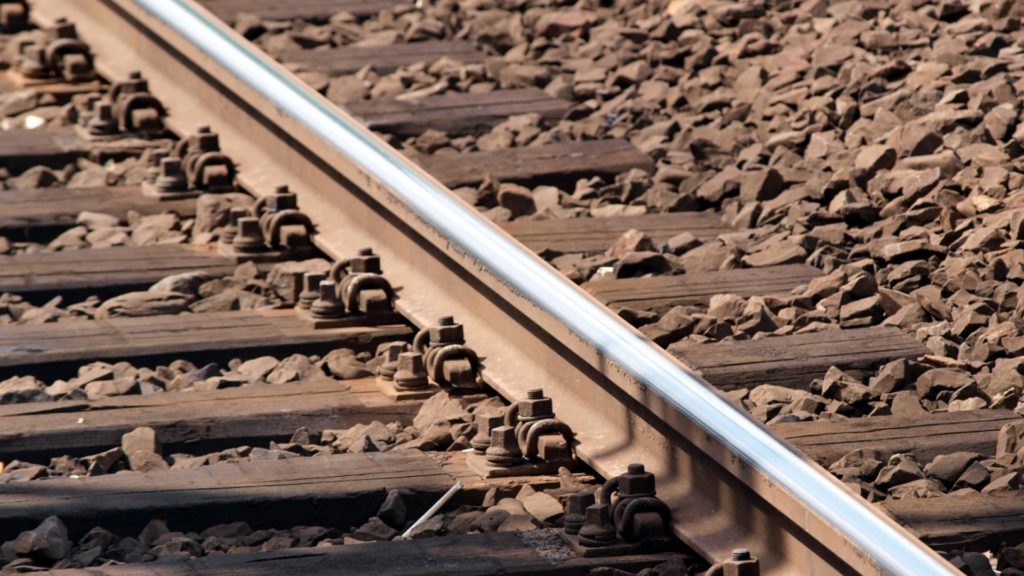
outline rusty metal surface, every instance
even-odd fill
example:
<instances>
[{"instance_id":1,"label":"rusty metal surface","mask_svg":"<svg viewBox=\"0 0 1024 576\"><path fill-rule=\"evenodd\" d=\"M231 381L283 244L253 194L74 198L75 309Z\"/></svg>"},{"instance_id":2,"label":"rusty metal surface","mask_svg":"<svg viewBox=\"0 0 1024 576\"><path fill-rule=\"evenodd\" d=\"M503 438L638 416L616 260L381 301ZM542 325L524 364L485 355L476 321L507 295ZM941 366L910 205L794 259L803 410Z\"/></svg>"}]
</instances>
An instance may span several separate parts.
<instances>
[{"instance_id":1,"label":"rusty metal surface","mask_svg":"<svg viewBox=\"0 0 1024 576\"><path fill-rule=\"evenodd\" d=\"M249 53L244 41L202 9L188 1L158 0L165 8L186 6L180 17L199 17L204 34L240 49L225 61L211 56L132 0L35 0L35 15L47 20L64 14L75 21L83 38L93 47L100 72L115 79L141 68L169 109L168 127L181 134L208 123L221 135L223 149L240 164L242 183L257 194L267 194L284 182L299 194L299 205L318 224L317 246L338 259L371 244L381 256L385 272L399 293L397 308L423 327L443 315L454 314L484 362L484 380L508 398L521 399L528 389L543 385L563 419L578 433L580 455L606 478L621 474L629 462L644 462L659 478L658 495L671 506L675 533L711 560L725 560L734 547L747 547L760 557L764 574L939 573L953 569L894 523L847 492L842 485L795 452L771 440L768 431L724 402L712 389L690 374L692 400L670 401L636 377L638 365L624 367L610 360L614 340L594 343L603 334L576 332L561 316L565 313L527 297L517 277L499 274L487 261L506 256L521 264L524 275L541 269L547 285L526 287L569 296L576 309L599 314L596 325L632 339L626 343L644 354L631 363L671 368L677 376L688 374L675 360L653 346L497 228L475 216L472 208L450 195L440 200L441 211L463 218L487 237L501 238L498 254L471 254L478 246L457 243L438 221L430 221L404 190L394 189L381 175L388 172L441 189L441 185L406 160L386 163L376 156L353 156L323 137L320 129L287 111L288 104L304 105L331 120L345 123L351 140L378 151L391 149L267 57ZM882 531L861 537L876 538L882 534L904 547L906 557L879 557L848 536L860 520ZM809 503L789 476L794 461L807 481L823 488L824 501ZM737 444L751 431L772 453L737 455ZM721 416L725 429L705 428L711 416ZM247 69L249 81L266 83L254 86L235 73ZM836 518L835 509L852 512L849 519Z\"/></svg>"}]
</instances>

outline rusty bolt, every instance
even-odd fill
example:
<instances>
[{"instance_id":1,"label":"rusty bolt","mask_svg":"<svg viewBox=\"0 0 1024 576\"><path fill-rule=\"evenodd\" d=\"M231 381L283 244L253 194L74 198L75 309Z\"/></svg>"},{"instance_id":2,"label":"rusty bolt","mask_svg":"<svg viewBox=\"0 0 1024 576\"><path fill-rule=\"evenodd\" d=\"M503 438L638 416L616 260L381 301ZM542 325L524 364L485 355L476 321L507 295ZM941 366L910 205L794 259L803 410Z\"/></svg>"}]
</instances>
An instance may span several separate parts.
<instances>
[{"instance_id":1,"label":"rusty bolt","mask_svg":"<svg viewBox=\"0 0 1024 576\"><path fill-rule=\"evenodd\" d=\"M437 324L430 328L430 346L436 346L450 344L462 344L465 342L464 337L463 326L455 322L453 316L443 316L438 319Z\"/></svg>"},{"instance_id":2,"label":"rusty bolt","mask_svg":"<svg viewBox=\"0 0 1024 576\"><path fill-rule=\"evenodd\" d=\"M259 222L259 219L251 216L246 216L238 219L237 224L237 231L236 235L232 241L232 246L240 252L256 252L265 248L265 244Z\"/></svg>"},{"instance_id":3,"label":"rusty bolt","mask_svg":"<svg viewBox=\"0 0 1024 576\"><path fill-rule=\"evenodd\" d=\"M92 116L87 125L89 134L98 136L115 134L118 129L116 120L114 119L113 108L110 102L99 100L94 103Z\"/></svg>"},{"instance_id":4,"label":"rusty bolt","mask_svg":"<svg viewBox=\"0 0 1024 576\"><path fill-rule=\"evenodd\" d=\"M618 491L621 498L655 496L655 478L652 473L646 472L643 464L634 463L627 466L627 472L618 477Z\"/></svg>"},{"instance_id":5,"label":"rusty bolt","mask_svg":"<svg viewBox=\"0 0 1024 576\"><path fill-rule=\"evenodd\" d=\"M726 576L759 576L760 572L760 564L758 559L752 556L751 552L746 549L736 549L732 551L730 559L720 564L722 571L721 573Z\"/></svg>"},{"instance_id":6,"label":"rusty bolt","mask_svg":"<svg viewBox=\"0 0 1024 576\"><path fill-rule=\"evenodd\" d=\"M195 136L194 142L196 146L194 150L190 148L190 152L194 153L215 152L220 151L218 134L212 132L209 128L204 126L205 132L201 129Z\"/></svg>"},{"instance_id":7,"label":"rusty bolt","mask_svg":"<svg viewBox=\"0 0 1024 576\"><path fill-rule=\"evenodd\" d=\"M523 461L522 453L516 438L515 429L509 426L499 426L492 429L490 447L487 448L485 453L487 462L493 466L502 467L512 467L522 463Z\"/></svg>"},{"instance_id":8,"label":"rusty bolt","mask_svg":"<svg viewBox=\"0 0 1024 576\"><path fill-rule=\"evenodd\" d=\"M164 158L169 156L166 150L151 150L145 157L147 160L147 164L145 180L150 183L154 183L161 172L160 161Z\"/></svg>"},{"instance_id":9,"label":"rusty bolt","mask_svg":"<svg viewBox=\"0 0 1024 576\"><path fill-rule=\"evenodd\" d=\"M144 79L141 72L137 70L129 72L127 81L121 84L121 94L140 93L144 93L149 92L148 81Z\"/></svg>"},{"instance_id":10,"label":"rusty bolt","mask_svg":"<svg viewBox=\"0 0 1024 576\"><path fill-rule=\"evenodd\" d=\"M101 96L95 93L82 95L73 101L73 106L70 112L73 111L75 124L87 128L93 113L94 106L101 100ZM152 149L154 150L142 157L147 160L147 180L151 182L155 176L150 177L158 168L157 164L158 158L154 159L153 152L159 152L166 154L163 150Z\"/></svg>"},{"instance_id":11,"label":"rusty bolt","mask_svg":"<svg viewBox=\"0 0 1024 576\"><path fill-rule=\"evenodd\" d=\"M74 24L68 21L63 16L55 20L53 28L56 37L60 39L74 39L78 38L76 28Z\"/></svg>"},{"instance_id":12,"label":"rusty bolt","mask_svg":"<svg viewBox=\"0 0 1024 576\"><path fill-rule=\"evenodd\" d=\"M350 260L349 273L366 273L381 274L382 270L379 256L375 254L371 248L361 248L357 255Z\"/></svg>"},{"instance_id":13,"label":"rusty bolt","mask_svg":"<svg viewBox=\"0 0 1024 576\"><path fill-rule=\"evenodd\" d=\"M477 414L475 420L477 428L477 432L471 440L470 445L477 453L484 453L491 444L491 438L493 429L503 424L503 415Z\"/></svg>"},{"instance_id":14,"label":"rusty bolt","mask_svg":"<svg viewBox=\"0 0 1024 576\"><path fill-rule=\"evenodd\" d=\"M566 534L578 534L586 520L586 514L587 508L595 504L595 497L594 493L586 491L582 491L569 495L567 500L566 511L563 522Z\"/></svg>"},{"instance_id":15,"label":"rusty bolt","mask_svg":"<svg viewBox=\"0 0 1024 576\"><path fill-rule=\"evenodd\" d=\"M520 422L531 421L550 418L554 417L552 400L544 396L542 388L528 390L527 394L527 398L518 402L518 418Z\"/></svg>"},{"instance_id":16,"label":"rusty bolt","mask_svg":"<svg viewBox=\"0 0 1024 576\"><path fill-rule=\"evenodd\" d=\"M579 530L578 536L580 544L590 547L598 547L613 544L616 540L616 530L611 520L611 514L607 504L592 504L586 508L584 524Z\"/></svg>"},{"instance_id":17,"label":"rusty bolt","mask_svg":"<svg viewBox=\"0 0 1024 576\"><path fill-rule=\"evenodd\" d=\"M290 192L287 185L276 186L273 194L269 195L266 200L265 208L267 212L274 213L286 210L293 210L298 208L297 197L295 193Z\"/></svg>"},{"instance_id":18,"label":"rusty bolt","mask_svg":"<svg viewBox=\"0 0 1024 576\"><path fill-rule=\"evenodd\" d=\"M29 78L44 78L50 76L50 71L47 64L43 48L37 44L33 43L28 45L24 46L21 59L19 65L19 69L22 74Z\"/></svg>"},{"instance_id":19,"label":"rusty bolt","mask_svg":"<svg viewBox=\"0 0 1024 576\"><path fill-rule=\"evenodd\" d=\"M80 82L88 80L95 76L90 61L83 55L78 53L74 53L61 58L60 62L61 66L60 74L66 80L72 82Z\"/></svg>"},{"instance_id":20,"label":"rusty bolt","mask_svg":"<svg viewBox=\"0 0 1024 576\"><path fill-rule=\"evenodd\" d=\"M397 370L393 376L393 380L396 388L403 389L419 389L427 386L427 374L424 365L423 355L416 352L404 352L399 355L397 365Z\"/></svg>"},{"instance_id":21,"label":"rusty bolt","mask_svg":"<svg viewBox=\"0 0 1024 576\"><path fill-rule=\"evenodd\" d=\"M302 309L310 309L311 305L319 298L319 284L324 280L325 276L323 273L311 272L307 272L303 274L302 285L302 289L298 297L297 306Z\"/></svg>"},{"instance_id":22,"label":"rusty bolt","mask_svg":"<svg viewBox=\"0 0 1024 576\"><path fill-rule=\"evenodd\" d=\"M232 207L228 213L228 222L222 229L220 237L222 242L226 244L232 244L237 235L239 226L238 223L240 219L249 216L250 212L246 208L240 207Z\"/></svg>"},{"instance_id":23,"label":"rusty bolt","mask_svg":"<svg viewBox=\"0 0 1024 576\"><path fill-rule=\"evenodd\" d=\"M392 381L398 369L399 356L403 353L409 349L408 343L395 341L383 344L378 347L377 355L382 359L377 369L377 376L386 381Z\"/></svg>"},{"instance_id":24,"label":"rusty bolt","mask_svg":"<svg viewBox=\"0 0 1024 576\"><path fill-rule=\"evenodd\" d=\"M341 317L344 313L344 305L338 300L335 282L328 280L324 280L319 283L319 298L311 304L310 311L314 317L327 319Z\"/></svg>"},{"instance_id":25,"label":"rusty bolt","mask_svg":"<svg viewBox=\"0 0 1024 576\"><path fill-rule=\"evenodd\" d=\"M175 192L187 190L187 183L182 168L180 159L176 158L167 157L160 159L160 172L154 183L155 187L162 192Z\"/></svg>"}]
</instances>

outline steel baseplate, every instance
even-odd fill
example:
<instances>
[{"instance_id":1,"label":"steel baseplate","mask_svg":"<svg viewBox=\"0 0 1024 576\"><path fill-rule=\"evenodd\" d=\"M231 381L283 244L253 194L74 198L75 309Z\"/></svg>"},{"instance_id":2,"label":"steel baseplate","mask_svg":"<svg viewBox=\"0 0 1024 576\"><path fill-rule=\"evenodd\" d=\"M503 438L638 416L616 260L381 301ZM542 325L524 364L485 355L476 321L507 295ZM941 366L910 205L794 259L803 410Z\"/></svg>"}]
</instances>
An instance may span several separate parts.
<instances>
[{"instance_id":1,"label":"steel baseplate","mask_svg":"<svg viewBox=\"0 0 1024 576\"><path fill-rule=\"evenodd\" d=\"M494 466L487 462L486 455L478 454L469 454L466 458L467 465L477 474L486 479L509 477L537 475L556 475L560 467L572 467L574 463L568 460L547 462L529 461L509 467Z\"/></svg>"},{"instance_id":2,"label":"steel baseplate","mask_svg":"<svg viewBox=\"0 0 1024 576\"><path fill-rule=\"evenodd\" d=\"M249 252L241 251L230 245L223 243L218 243L217 249L219 254L228 258L231 258L240 263L249 262L274 262L290 260L300 260L310 258L315 256L315 251L313 247L298 247L285 250L273 250L269 249L255 252Z\"/></svg>"},{"instance_id":3,"label":"steel baseplate","mask_svg":"<svg viewBox=\"0 0 1024 576\"><path fill-rule=\"evenodd\" d=\"M380 392L389 398L396 401L426 399L441 391L440 387L434 384L429 384L425 387L412 389L402 389L395 386L393 381L387 380L377 377L375 381L377 387Z\"/></svg>"},{"instance_id":4,"label":"steel baseplate","mask_svg":"<svg viewBox=\"0 0 1024 576\"><path fill-rule=\"evenodd\" d=\"M563 531L559 532L563 539L574 551L580 557L607 557L664 552L669 551L675 546L675 541L670 538L648 538L640 542L628 542L620 540L608 545L592 547L581 544L578 535L568 534Z\"/></svg>"},{"instance_id":5,"label":"steel baseplate","mask_svg":"<svg viewBox=\"0 0 1024 576\"><path fill-rule=\"evenodd\" d=\"M167 201L198 198L204 192L200 190L173 191L169 192L160 190L155 183L146 181L141 184L141 189L144 195L158 199L163 201ZM96 138L105 138L103 137L93 137Z\"/></svg>"},{"instance_id":6,"label":"steel baseplate","mask_svg":"<svg viewBox=\"0 0 1024 576\"><path fill-rule=\"evenodd\" d=\"M297 317L310 324L316 329L327 328L338 328L360 326L369 326L399 324L404 323L404 318L395 312L379 313L368 315L359 314L347 315L337 318L319 318L313 315L309 309L297 307L294 309Z\"/></svg>"},{"instance_id":7,"label":"steel baseplate","mask_svg":"<svg viewBox=\"0 0 1024 576\"><path fill-rule=\"evenodd\" d=\"M58 98L58 102L66 102L72 95L85 93L102 91L105 87L104 83L99 79L77 83L71 83L59 78L28 78L13 67L3 72L3 80L16 90L30 89L42 94L49 94Z\"/></svg>"}]
</instances>

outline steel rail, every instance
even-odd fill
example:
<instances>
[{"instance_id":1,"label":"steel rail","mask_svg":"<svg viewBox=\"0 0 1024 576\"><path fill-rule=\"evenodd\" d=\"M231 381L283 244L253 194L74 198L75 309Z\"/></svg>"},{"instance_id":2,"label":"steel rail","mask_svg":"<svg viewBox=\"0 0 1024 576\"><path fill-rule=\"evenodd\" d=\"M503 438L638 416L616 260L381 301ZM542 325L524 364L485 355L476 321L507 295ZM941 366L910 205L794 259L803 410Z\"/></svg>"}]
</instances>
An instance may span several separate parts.
<instances>
[{"instance_id":1,"label":"steel rail","mask_svg":"<svg viewBox=\"0 0 1024 576\"><path fill-rule=\"evenodd\" d=\"M725 557L732 546L744 543L763 559L765 574L956 574L951 565L723 398L720 394L513 240L429 176L190 0L33 0L34 12L45 20L67 14L100 57L100 71L117 76L142 67L158 95L168 100L179 133L203 121L224 134L223 147L241 161L248 187L263 192L286 177L300 188L300 203L319 225L318 245L336 257L362 242L377 240L391 276L403 287L401 309L421 325L443 312L457 310L471 340L485 354L487 381L506 397L522 397L524 389L545 383L561 414L579 433L579 454L604 475L619 473L629 460L643 461L663 479L658 492L672 506L677 534L713 561ZM260 138L284 141L288 146L262 150ZM424 281L451 288L440 295L423 289ZM374 216L398 231L371 221Z\"/></svg>"}]
</instances>

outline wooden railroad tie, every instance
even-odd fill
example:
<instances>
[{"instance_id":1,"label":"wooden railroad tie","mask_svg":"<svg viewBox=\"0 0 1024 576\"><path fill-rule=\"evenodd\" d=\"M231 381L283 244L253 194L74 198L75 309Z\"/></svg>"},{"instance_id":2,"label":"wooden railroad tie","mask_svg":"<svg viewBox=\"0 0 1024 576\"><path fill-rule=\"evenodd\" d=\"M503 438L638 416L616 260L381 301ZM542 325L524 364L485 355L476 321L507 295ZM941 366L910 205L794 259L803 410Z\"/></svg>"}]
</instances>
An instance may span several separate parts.
<instances>
[{"instance_id":1,"label":"wooden railroad tie","mask_svg":"<svg viewBox=\"0 0 1024 576\"><path fill-rule=\"evenodd\" d=\"M515 115L535 113L548 120L558 120L570 107L570 103L550 96L542 90L532 88L528 89L501 90L487 93L450 93L408 100L355 101L341 104L371 129L403 137L416 136L428 129L439 130L453 136L483 131Z\"/></svg>"},{"instance_id":2,"label":"wooden railroad tie","mask_svg":"<svg viewBox=\"0 0 1024 576\"><path fill-rule=\"evenodd\" d=\"M815 378L820 378L832 366L848 369L864 369L900 358L916 358L926 353L924 347L914 338L902 330L891 327L870 327L840 330L828 330L810 333L768 337L755 340L724 341L713 343L697 343L681 341L669 346L668 350L688 366L700 372L707 381L724 391L764 384L770 384L794 388L807 389Z\"/></svg>"},{"instance_id":3,"label":"wooden railroad tie","mask_svg":"<svg viewBox=\"0 0 1024 576\"><path fill-rule=\"evenodd\" d=\"M0 434L0 461L9 461L14 458L44 460L65 454L80 455L92 454L119 445L122 435L139 427L152 427L167 450L212 451L242 444L263 445L271 441L287 441L298 427L305 427L315 434L327 429L342 429L375 421L410 423L423 401L395 401L380 394L372 377L341 382L326 378L278 385L254 385L216 390L124 395L91 401L64 400L55 402L0 405L0 418L6 423Z\"/></svg>"},{"instance_id":4,"label":"wooden railroad tie","mask_svg":"<svg viewBox=\"0 0 1024 576\"><path fill-rule=\"evenodd\" d=\"M196 199L174 200L162 200L143 194L139 186L102 186L100 187L78 188L58 187L0 191L0 202L4 206L0 216L0 234L9 236L19 234L30 237L36 234L51 233L75 226L79 213L86 211L108 214L124 219L129 210L145 215L173 212L184 218L195 216Z\"/></svg>"},{"instance_id":5,"label":"wooden railroad tie","mask_svg":"<svg viewBox=\"0 0 1024 576\"><path fill-rule=\"evenodd\" d=\"M238 311L141 317L121 317L104 320L86 320L36 325L13 325L0 327L0 374L24 373L30 366L52 368L54 364L67 366L103 359L118 361L133 358L174 356L183 357L228 351L249 352L274 349L277 353L301 347L304 352L342 347L372 351L378 343L412 335L412 330L404 324L318 328L296 316L292 310L270 310L266 311Z\"/></svg>"},{"instance_id":6,"label":"wooden railroad tie","mask_svg":"<svg viewBox=\"0 0 1024 576\"><path fill-rule=\"evenodd\" d=\"M657 244L683 232L689 232L699 239L709 239L735 230L723 222L717 214L710 212L673 212L661 214L650 214L609 218L585 218L538 220L518 220L501 224L502 228L535 252L547 249L562 252L574 252L593 253L604 252L624 233L631 229L636 229L648 235Z\"/></svg>"},{"instance_id":7,"label":"wooden railroad tie","mask_svg":"<svg viewBox=\"0 0 1024 576\"><path fill-rule=\"evenodd\" d=\"M289 21L297 19L315 21L325 21L338 12L346 12L358 17L370 17L383 10L403 4L403 0L290 0L286 3L279 0L200 0L202 4L217 16L230 24L234 24L239 14L251 14L262 20L278 20Z\"/></svg>"}]
</instances>

